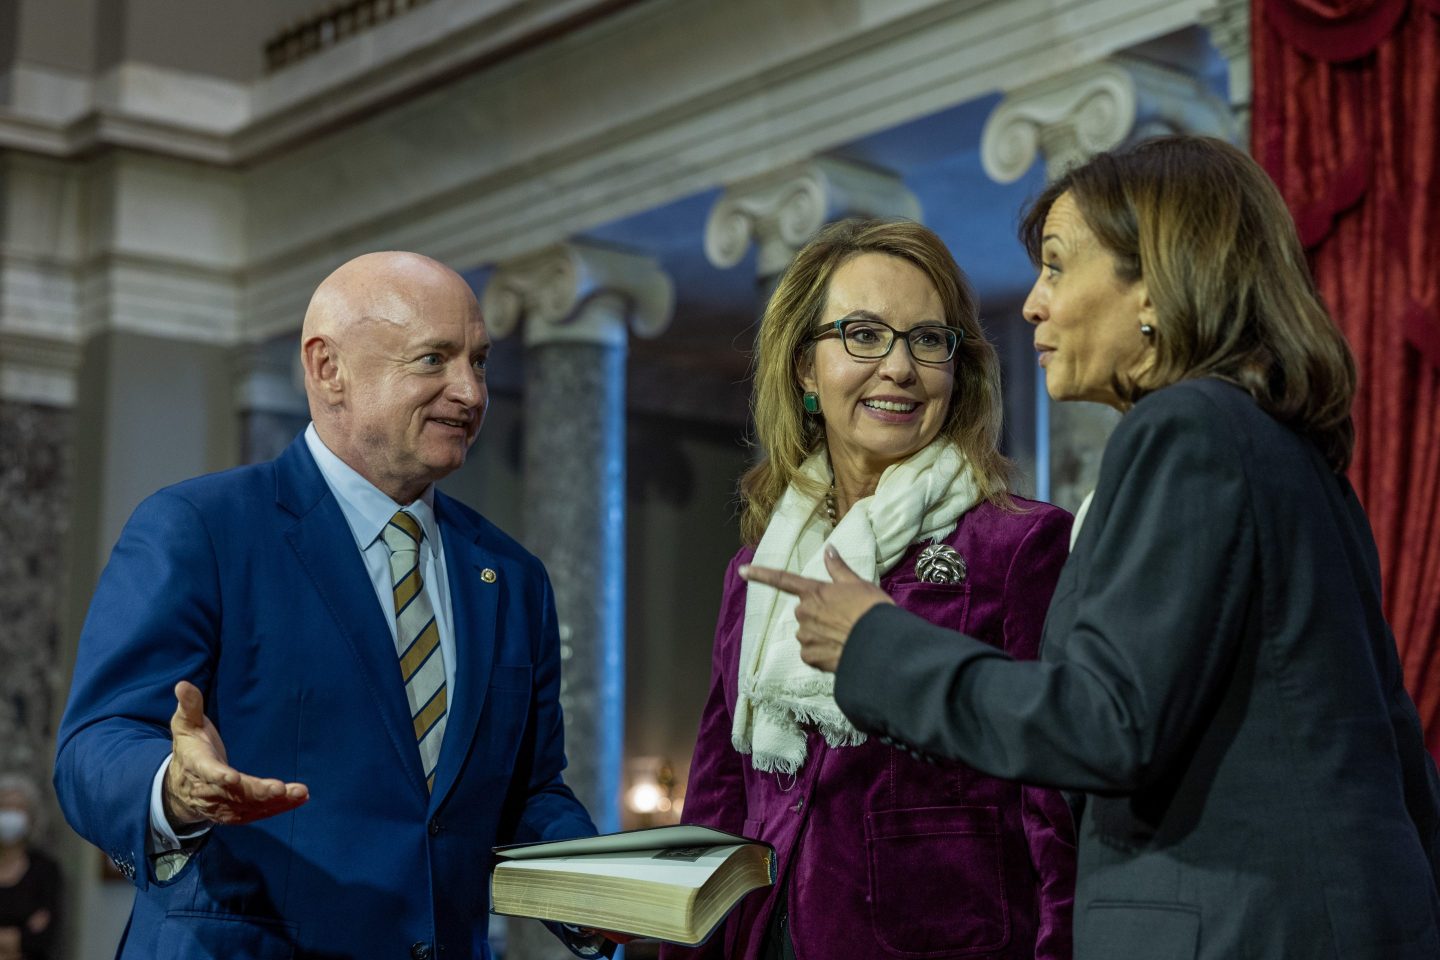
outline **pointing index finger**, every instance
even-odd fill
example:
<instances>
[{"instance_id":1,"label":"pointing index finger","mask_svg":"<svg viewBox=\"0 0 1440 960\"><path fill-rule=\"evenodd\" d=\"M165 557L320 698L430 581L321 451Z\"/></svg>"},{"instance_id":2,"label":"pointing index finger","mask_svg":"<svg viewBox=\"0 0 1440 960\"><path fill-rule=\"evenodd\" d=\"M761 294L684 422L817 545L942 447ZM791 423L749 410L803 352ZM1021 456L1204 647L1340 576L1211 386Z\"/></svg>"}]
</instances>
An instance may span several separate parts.
<instances>
[{"instance_id":1,"label":"pointing index finger","mask_svg":"<svg viewBox=\"0 0 1440 960\"><path fill-rule=\"evenodd\" d=\"M794 573L761 566L747 564L739 567L738 574L747 581L761 583L791 594L798 595L810 592L823 585L824 581L808 578Z\"/></svg>"}]
</instances>

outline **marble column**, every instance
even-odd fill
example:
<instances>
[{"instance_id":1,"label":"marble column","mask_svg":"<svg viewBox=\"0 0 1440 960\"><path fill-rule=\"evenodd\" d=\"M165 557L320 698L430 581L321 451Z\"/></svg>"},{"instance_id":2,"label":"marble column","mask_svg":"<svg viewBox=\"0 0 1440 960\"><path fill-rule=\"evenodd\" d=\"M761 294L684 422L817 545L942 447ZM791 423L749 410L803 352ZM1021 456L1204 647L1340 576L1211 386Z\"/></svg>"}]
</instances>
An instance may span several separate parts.
<instances>
[{"instance_id":1,"label":"marble column","mask_svg":"<svg viewBox=\"0 0 1440 960\"><path fill-rule=\"evenodd\" d=\"M711 210L706 226L704 244L707 257L714 266L725 269L738 265L754 242L758 249L757 276L762 304L768 300L778 278L798 250L827 224L846 217L894 217L920 220L921 210L917 198L894 173L828 157L819 157L730 185Z\"/></svg>"},{"instance_id":2,"label":"marble column","mask_svg":"<svg viewBox=\"0 0 1440 960\"><path fill-rule=\"evenodd\" d=\"M1202 80L1172 68L1122 55L1055 76L1009 93L993 110L982 133L981 160L988 175L1001 184L1016 181L1041 157L1051 180L1094 154L1148 136L1178 132L1201 133L1233 140L1237 123L1228 105L1212 95ZM1074 402L1056 403L1043 396L1037 397L1037 495L1073 512L1096 483L1103 447L1120 416L1112 408L1098 404ZM1045 390L1042 377L1037 391Z\"/></svg>"},{"instance_id":3,"label":"marble column","mask_svg":"<svg viewBox=\"0 0 1440 960\"><path fill-rule=\"evenodd\" d=\"M1234 116L1234 142L1248 149L1253 85L1251 50L1251 0L1216 0L1215 4L1201 13L1200 22L1208 29L1213 46L1229 64L1229 92L1230 106Z\"/></svg>"},{"instance_id":4,"label":"marble column","mask_svg":"<svg viewBox=\"0 0 1440 960\"><path fill-rule=\"evenodd\" d=\"M569 765L565 777L603 832L618 830L622 764L624 675L625 364L629 332L654 337L668 325L673 308L673 285L651 258L574 241L499 265L482 294L482 310L492 336L505 337L522 324L525 348L524 427L524 541L545 564L555 590L563 672L561 690ZM520 960L570 956L548 933L532 922L508 923L508 956Z\"/></svg>"}]
</instances>

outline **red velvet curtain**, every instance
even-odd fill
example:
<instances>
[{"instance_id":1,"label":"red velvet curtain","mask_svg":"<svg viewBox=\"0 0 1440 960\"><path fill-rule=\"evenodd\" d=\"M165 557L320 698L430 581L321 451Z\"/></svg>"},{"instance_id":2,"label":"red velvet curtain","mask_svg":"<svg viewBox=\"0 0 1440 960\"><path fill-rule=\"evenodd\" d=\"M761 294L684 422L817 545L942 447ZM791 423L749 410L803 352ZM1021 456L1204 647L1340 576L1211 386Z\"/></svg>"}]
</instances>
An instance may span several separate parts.
<instances>
[{"instance_id":1,"label":"red velvet curtain","mask_svg":"<svg viewBox=\"0 0 1440 960\"><path fill-rule=\"evenodd\" d=\"M1386 614L1395 633L1409 688L1418 706L1432 754L1440 758L1440 0L1252 0L1254 80L1252 151L1278 184L1296 218L1322 293L1357 356L1361 380L1354 410L1358 444L1350 476L1370 516L1380 554Z\"/></svg>"}]
</instances>

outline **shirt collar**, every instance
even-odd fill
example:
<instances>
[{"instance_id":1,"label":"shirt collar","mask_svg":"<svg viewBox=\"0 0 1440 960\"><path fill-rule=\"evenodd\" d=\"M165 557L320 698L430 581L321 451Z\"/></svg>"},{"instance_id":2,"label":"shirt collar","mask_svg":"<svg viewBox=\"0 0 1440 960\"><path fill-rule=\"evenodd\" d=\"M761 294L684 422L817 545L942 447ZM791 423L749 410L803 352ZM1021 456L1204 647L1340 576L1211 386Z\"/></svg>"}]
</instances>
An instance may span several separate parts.
<instances>
[{"instance_id":1,"label":"shirt collar","mask_svg":"<svg viewBox=\"0 0 1440 960\"><path fill-rule=\"evenodd\" d=\"M385 526L400 506L332 452L319 437L312 421L304 432L304 439L327 485L336 499L362 553L379 537ZM426 542L432 554L438 557L440 549L439 531L434 512L434 484L426 486L420 497L402 508L414 516L424 529Z\"/></svg>"}]
</instances>

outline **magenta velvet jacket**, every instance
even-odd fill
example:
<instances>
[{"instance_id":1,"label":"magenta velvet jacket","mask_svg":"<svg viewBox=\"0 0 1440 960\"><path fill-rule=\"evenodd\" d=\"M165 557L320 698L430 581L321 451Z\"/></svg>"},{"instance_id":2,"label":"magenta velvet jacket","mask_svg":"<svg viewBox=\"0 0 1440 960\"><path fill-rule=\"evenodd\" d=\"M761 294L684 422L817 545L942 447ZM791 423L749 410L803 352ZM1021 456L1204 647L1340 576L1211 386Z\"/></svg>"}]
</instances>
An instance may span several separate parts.
<instances>
[{"instance_id":1,"label":"magenta velvet jacket","mask_svg":"<svg viewBox=\"0 0 1440 960\"><path fill-rule=\"evenodd\" d=\"M954 762L930 763L872 738L860 746L831 748L812 730L806 762L794 777L756 771L730 744L746 588L735 569L752 558L753 548L736 555L727 572L713 655L711 694L704 710L690 773L683 819L764 840L777 849L780 880L771 891L749 895L701 949L664 948L665 960L729 958L755 960L780 891L798 960L893 957L917 960L1070 958L1075 859L1074 831L1068 806L1060 793L990 777ZM1020 514L983 504L967 513L946 542L966 559L969 574L960 585L920 583L914 573L917 545L880 582L899 605L925 619L995 645L1016 658L1035 658L1048 603L1067 553L1071 516L1058 508L1017 498Z\"/></svg>"}]
</instances>

